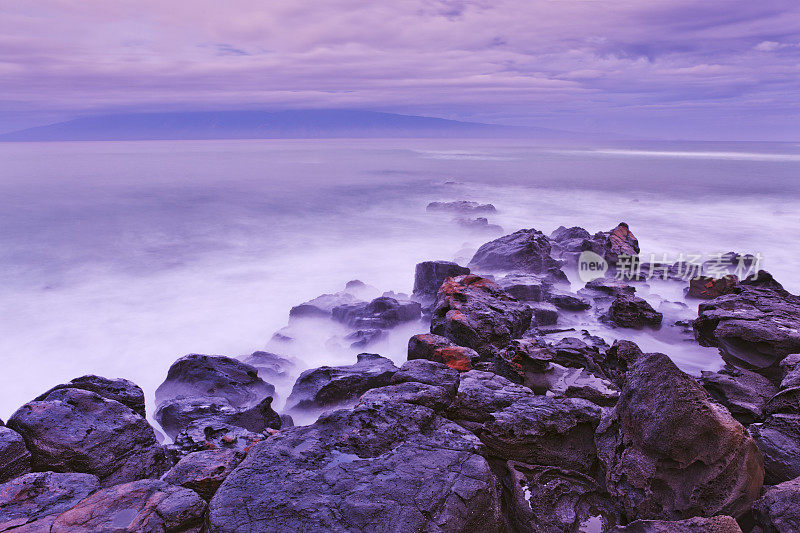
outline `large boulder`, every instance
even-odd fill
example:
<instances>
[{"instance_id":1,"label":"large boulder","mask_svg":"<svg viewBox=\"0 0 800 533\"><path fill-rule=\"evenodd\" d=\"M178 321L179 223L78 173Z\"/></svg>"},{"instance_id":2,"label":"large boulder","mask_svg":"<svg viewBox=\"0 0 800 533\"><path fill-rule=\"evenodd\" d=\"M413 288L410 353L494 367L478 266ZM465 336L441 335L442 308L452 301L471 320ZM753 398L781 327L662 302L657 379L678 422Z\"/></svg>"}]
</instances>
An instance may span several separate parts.
<instances>
[{"instance_id":1,"label":"large boulder","mask_svg":"<svg viewBox=\"0 0 800 533\"><path fill-rule=\"evenodd\" d=\"M169 437L174 439L178 434L194 422L200 421L209 422L220 422L240 427L253 432L264 432L267 428L281 429L281 418L272 408L272 398L268 396L258 404L246 409L238 409L232 406L226 398L214 397L181 398L165 402L160 405L155 414L155 418Z\"/></svg>"},{"instance_id":2,"label":"large boulder","mask_svg":"<svg viewBox=\"0 0 800 533\"><path fill-rule=\"evenodd\" d=\"M698 276L690 279L688 289L686 295L687 298L703 299L713 299L723 295L733 293L738 282L736 276L730 275L719 278L713 278L705 276Z\"/></svg>"},{"instance_id":3,"label":"large boulder","mask_svg":"<svg viewBox=\"0 0 800 533\"><path fill-rule=\"evenodd\" d=\"M275 394L275 388L261 379L256 368L230 357L195 354L191 354L178 359L170 368L166 379L155 392L156 403L159 404L181 398L212 397L223 397L235 408L248 408L257 405L265 398Z\"/></svg>"},{"instance_id":4,"label":"large boulder","mask_svg":"<svg viewBox=\"0 0 800 533\"><path fill-rule=\"evenodd\" d=\"M602 411L597 405L581 399L564 399L536 395L527 387L515 384L500 376L488 372L473 371L461 374L459 387L455 400L449 410L447 416L476 434L487 447L490 456L533 464L556 466L586 472L590 471L596 462L594 432L600 420Z\"/></svg>"},{"instance_id":5,"label":"large boulder","mask_svg":"<svg viewBox=\"0 0 800 533\"><path fill-rule=\"evenodd\" d=\"M413 290L413 295L424 300L431 300L435 298L440 287L446 278L453 277L470 273L470 269L448 261L426 261L416 265L415 270L415 276Z\"/></svg>"},{"instance_id":6,"label":"large boulder","mask_svg":"<svg viewBox=\"0 0 800 533\"><path fill-rule=\"evenodd\" d=\"M636 256L639 254L640 250L639 244L637 239L630 230L628 224L624 222L620 222L617 227L607 233L607 252L606 257L608 260L611 256L615 262L619 255Z\"/></svg>"},{"instance_id":7,"label":"large boulder","mask_svg":"<svg viewBox=\"0 0 800 533\"><path fill-rule=\"evenodd\" d=\"M765 478L767 483L780 483L800 476L800 415L794 414L777 413L767 417L764 422L750 425L748 429L764 457Z\"/></svg>"},{"instance_id":8,"label":"large boulder","mask_svg":"<svg viewBox=\"0 0 800 533\"><path fill-rule=\"evenodd\" d=\"M459 381L458 372L443 364L422 359L408 361L402 365L399 371L392 376L390 385L369 390L361 398L361 402L380 401L399 401L427 407L439 413L445 412L452 402L455 396Z\"/></svg>"},{"instance_id":9,"label":"large boulder","mask_svg":"<svg viewBox=\"0 0 800 533\"><path fill-rule=\"evenodd\" d=\"M432 334L419 334L409 338L408 349L408 360L423 359L444 364L460 372L471 370L474 363L478 362L480 356L472 349L457 345L448 338Z\"/></svg>"},{"instance_id":10,"label":"large boulder","mask_svg":"<svg viewBox=\"0 0 800 533\"><path fill-rule=\"evenodd\" d=\"M487 461L481 456L482 446L475 436L427 408L402 402L368 402L349 410L340 410L324 415L313 425L291 428L253 448L244 462L229 475L210 502L209 528L218 532L328 531L341 532L357 530L366 532L405 531L498 532L502 527L498 490Z\"/></svg>"},{"instance_id":11,"label":"large boulder","mask_svg":"<svg viewBox=\"0 0 800 533\"><path fill-rule=\"evenodd\" d=\"M656 328L660 326L663 319L663 314L657 311L645 300L641 298L633 296L619 296L612 303L608 313L608 317L616 326L630 328L635 328L640 329L646 327Z\"/></svg>"},{"instance_id":12,"label":"large boulder","mask_svg":"<svg viewBox=\"0 0 800 533\"><path fill-rule=\"evenodd\" d=\"M356 401L360 395L370 389L388 385L392 376L399 369L388 359L376 354L363 353L357 356L357 362L353 365L333 367L325 366L305 371L298 378L287 401L288 409L298 409L321 408L344 404Z\"/></svg>"},{"instance_id":13,"label":"large boulder","mask_svg":"<svg viewBox=\"0 0 800 533\"><path fill-rule=\"evenodd\" d=\"M753 505L753 512L756 525L755 531L762 533L792 533L800 531L800 478L796 478L766 489L764 495Z\"/></svg>"},{"instance_id":14,"label":"large boulder","mask_svg":"<svg viewBox=\"0 0 800 533\"><path fill-rule=\"evenodd\" d=\"M507 492L507 514L513 531L536 533L542 532L569 533L580 531L605 531L619 522L619 514L610 498L593 478L578 472L550 466L530 465L508 460L506 474L503 485Z\"/></svg>"},{"instance_id":15,"label":"large boulder","mask_svg":"<svg viewBox=\"0 0 800 533\"><path fill-rule=\"evenodd\" d=\"M120 378L116 379L111 379L94 375L86 375L74 379L67 383L58 385L35 399L35 402L45 398L48 394L54 390L66 388L75 388L94 392L104 397L118 402L130 408L135 412L146 418L145 403L145 398L143 390L136 384L128 380Z\"/></svg>"},{"instance_id":16,"label":"large boulder","mask_svg":"<svg viewBox=\"0 0 800 533\"><path fill-rule=\"evenodd\" d=\"M625 526L618 526L610 530L610 532L617 533L741 533L742 531L740 527L734 518L729 516L715 516L709 518L697 517L675 521L645 520L637 520Z\"/></svg>"},{"instance_id":17,"label":"large boulder","mask_svg":"<svg viewBox=\"0 0 800 533\"><path fill-rule=\"evenodd\" d=\"M693 378L679 370L665 354L653 353L640 356L626 374L621 396L613 411L604 416L596 436L598 455L605 468L606 485L623 507L628 519L676 520L700 515L729 514L736 517L746 511L759 494L763 481L763 460L752 438L726 409L710 401L707 394Z\"/></svg>"},{"instance_id":18,"label":"large boulder","mask_svg":"<svg viewBox=\"0 0 800 533\"><path fill-rule=\"evenodd\" d=\"M365 329L388 329L393 328L403 323L418 320L421 316L421 306L418 302L410 301L399 301L393 297L381 296L367 303L366 302L347 304L335 307L332 311L332 319L354 328Z\"/></svg>"},{"instance_id":19,"label":"large boulder","mask_svg":"<svg viewBox=\"0 0 800 533\"><path fill-rule=\"evenodd\" d=\"M0 483L4 483L9 480L31 471L30 459L31 455L27 448L24 440L22 436L14 431L6 427L0 426Z\"/></svg>"},{"instance_id":20,"label":"large boulder","mask_svg":"<svg viewBox=\"0 0 800 533\"><path fill-rule=\"evenodd\" d=\"M86 498L70 509L57 517L52 526L51 533L91 533L100 531L197 533L201 531L207 504L196 493L188 489L171 485L163 481L152 479L146 479L105 488Z\"/></svg>"},{"instance_id":21,"label":"large boulder","mask_svg":"<svg viewBox=\"0 0 800 533\"><path fill-rule=\"evenodd\" d=\"M431 325L431 333L449 338L458 345L474 349L481 354L491 353L493 349L507 345L513 339L521 336L530 326L532 315L530 307L520 302L503 291L496 283L476 275L466 275L447 279L440 289L432 316Z\"/></svg>"},{"instance_id":22,"label":"large boulder","mask_svg":"<svg viewBox=\"0 0 800 533\"><path fill-rule=\"evenodd\" d=\"M767 379L759 374L735 367L727 365L718 372L703 371L699 381L714 400L728 408L732 415L745 426L764 419L764 410L768 400L776 394L779 389Z\"/></svg>"},{"instance_id":23,"label":"large boulder","mask_svg":"<svg viewBox=\"0 0 800 533\"><path fill-rule=\"evenodd\" d=\"M481 246L471 260L468 266L474 270L483 271L518 272L540 274L548 274L557 280L566 280L561 268L561 262L551 257L551 241L541 232L534 229L523 229L509 235L501 237Z\"/></svg>"},{"instance_id":24,"label":"large boulder","mask_svg":"<svg viewBox=\"0 0 800 533\"><path fill-rule=\"evenodd\" d=\"M733 364L762 374L773 379L780 375L778 368L780 361L788 355L800 352L800 297L785 291L767 272L759 271L756 281L744 280L730 293L700 304L698 317L693 323L696 337L703 346L718 346L724 359Z\"/></svg>"},{"instance_id":25,"label":"large boulder","mask_svg":"<svg viewBox=\"0 0 800 533\"><path fill-rule=\"evenodd\" d=\"M99 488L99 483L97 477L89 474L75 473L38 472L26 474L0 485L0 531L12 530L16 532L25 531L29 533L50 531L51 524L59 514L69 509Z\"/></svg>"},{"instance_id":26,"label":"large boulder","mask_svg":"<svg viewBox=\"0 0 800 533\"><path fill-rule=\"evenodd\" d=\"M173 485L180 486L193 490L205 500L209 501L226 477L240 464L245 457L244 453L240 450L215 448L191 453L185 456L160 479Z\"/></svg>"},{"instance_id":27,"label":"large boulder","mask_svg":"<svg viewBox=\"0 0 800 533\"><path fill-rule=\"evenodd\" d=\"M42 400L29 402L16 411L8 421L8 426L22 435L31 454L32 467L36 470L51 470L59 472L80 472L96 475L105 486L148 477L159 476L169 468L163 448L158 444L154 430L147 421L128 407L93 392L80 389L66 388L52 391Z\"/></svg>"}]
</instances>

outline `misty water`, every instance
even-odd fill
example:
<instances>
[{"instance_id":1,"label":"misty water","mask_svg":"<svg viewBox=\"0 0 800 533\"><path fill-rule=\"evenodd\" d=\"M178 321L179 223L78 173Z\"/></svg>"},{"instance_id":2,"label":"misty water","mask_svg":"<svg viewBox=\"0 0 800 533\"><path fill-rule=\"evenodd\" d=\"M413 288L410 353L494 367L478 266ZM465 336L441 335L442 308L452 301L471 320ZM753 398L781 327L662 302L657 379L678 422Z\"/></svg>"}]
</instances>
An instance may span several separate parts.
<instances>
[{"instance_id":1,"label":"misty water","mask_svg":"<svg viewBox=\"0 0 800 533\"><path fill-rule=\"evenodd\" d=\"M359 279L384 291L411 292L415 263L431 259L455 260L465 264L479 245L499 235L462 228L448 215L425 213L430 201L463 199L494 203L499 213L488 218L507 232L532 227L549 233L560 225L580 225L594 233L627 222L641 243L643 255L713 254L730 251L760 253L763 265L792 292L800 291L800 262L794 244L800 228L800 146L789 144L727 143L648 143L583 146L549 146L520 140L351 140L177 141L173 142L0 143L0 350L3 365L0 389L0 418L57 383L88 373L131 379L144 388L151 414L154 391L175 359L190 352L239 356L267 348L298 360L298 371L322 364L353 364L357 350L349 347L333 323L310 324L292 346L269 344L273 333L286 325L290 307L321 294L340 290L348 280ZM717 351L649 332L594 330L608 339L631 338L650 351L664 351L691 374L720 366ZM409 336L426 328L422 323L400 327L370 349L401 363ZM654 286L650 291L666 299L680 299L680 288ZM288 384L278 388L284 399Z\"/></svg>"}]
</instances>

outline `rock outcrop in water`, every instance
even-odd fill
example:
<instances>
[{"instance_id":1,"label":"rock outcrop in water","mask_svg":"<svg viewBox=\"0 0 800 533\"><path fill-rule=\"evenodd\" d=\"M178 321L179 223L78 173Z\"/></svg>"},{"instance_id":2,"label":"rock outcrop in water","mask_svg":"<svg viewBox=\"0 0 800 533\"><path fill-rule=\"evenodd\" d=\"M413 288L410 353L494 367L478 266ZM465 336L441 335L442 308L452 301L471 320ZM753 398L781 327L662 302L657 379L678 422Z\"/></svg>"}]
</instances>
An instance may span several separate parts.
<instances>
[{"instance_id":1,"label":"rock outcrop in water","mask_svg":"<svg viewBox=\"0 0 800 533\"><path fill-rule=\"evenodd\" d=\"M416 268L413 298L350 281L343 291L321 296L291 309L289 325L272 342L291 345L297 323L334 324L353 347L388 340L387 333L410 330L416 334L390 358L362 352L354 364L303 369L304 359L260 350L240 361L226 356L190 355L175 361L157 392L155 418L172 442L162 446L145 417L145 392L130 381L87 375L54 387L19 409L0 430L0 530L27 532L137 531L546 532L779 532L800 530L800 336L800 297L787 293L768 273L741 282L732 277L688 282L677 275L677 265L642 264L642 273L663 268L676 293L704 299L691 329L688 306L662 298L642 275L618 280L613 269L575 292L564 283L581 251L593 251L614 265L622 255L638 255L640 244L624 222L611 231L592 234L580 227L559 228L550 235L528 228L480 246L467 268L445 261L422 262ZM627 330L645 347L655 337L661 344L717 346L728 365L695 378L678 369L666 354L647 353L631 340L615 339ZM286 410L320 417L295 428ZM457 203L432 209L470 211L489 209L477 204ZM276 396L274 384L282 391L298 377L286 403Z\"/></svg>"}]
</instances>

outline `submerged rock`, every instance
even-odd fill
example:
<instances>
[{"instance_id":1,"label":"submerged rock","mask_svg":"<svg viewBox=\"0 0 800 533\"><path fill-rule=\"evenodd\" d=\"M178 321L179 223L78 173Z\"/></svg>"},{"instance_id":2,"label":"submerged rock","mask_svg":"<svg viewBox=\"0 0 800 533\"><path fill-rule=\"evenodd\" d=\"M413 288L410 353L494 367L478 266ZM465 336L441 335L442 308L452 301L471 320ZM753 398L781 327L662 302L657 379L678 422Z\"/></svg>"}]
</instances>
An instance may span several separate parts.
<instances>
[{"instance_id":1,"label":"submerged rock","mask_svg":"<svg viewBox=\"0 0 800 533\"><path fill-rule=\"evenodd\" d=\"M705 392L693 378L679 370L666 355L655 353L640 356L626 374L621 397L613 411L606 415L597 431L598 455L605 468L606 484L610 493L618 499L629 519L675 520L700 515L729 514L736 517L746 511L758 496L764 477L762 458L752 438L727 410L711 402Z\"/></svg>"},{"instance_id":2,"label":"submerged rock","mask_svg":"<svg viewBox=\"0 0 800 533\"><path fill-rule=\"evenodd\" d=\"M589 531L603 531L619 523L620 517L611 500L595 480L588 476L575 471L548 466L530 465L510 460L507 464L508 474L504 484L508 493L508 517L514 531L537 533L541 532L568 533L587 530L591 525L595 527Z\"/></svg>"},{"instance_id":3,"label":"submerged rock","mask_svg":"<svg viewBox=\"0 0 800 533\"><path fill-rule=\"evenodd\" d=\"M413 292L414 297L426 299L434 299L439 289L446 278L453 277L470 273L470 269L448 261L426 261L416 265Z\"/></svg>"},{"instance_id":4,"label":"submerged rock","mask_svg":"<svg viewBox=\"0 0 800 533\"><path fill-rule=\"evenodd\" d=\"M26 474L0 485L0 531L25 531L29 533L49 531L52 523L59 514L69 509L99 488L99 483L97 477L89 474L75 473L38 472Z\"/></svg>"},{"instance_id":5,"label":"submerged rock","mask_svg":"<svg viewBox=\"0 0 800 533\"><path fill-rule=\"evenodd\" d=\"M35 402L43 399L51 392L58 389L71 388L86 390L96 393L101 396L118 402L130 408L146 419L145 402L144 393L140 387L134 383L128 380L120 378L116 379L110 379L94 375L86 375L72 380L68 383L58 385L45 393L34 399Z\"/></svg>"},{"instance_id":6,"label":"submerged rock","mask_svg":"<svg viewBox=\"0 0 800 533\"><path fill-rule=\"evenodd\" d=\"M51 470L59 472L80 472L96 475L105 486L148 477L159 476L169 468L163 448L158 444L154 430L144 418L119 402L105 398L93 392L80 389L67 388L54 390L41 400L27 403L14 413L8 422L8 426L22 435L31 454L32 467L38 470Z\"/></svg>"},{"instance_id":7,"label":"submerged rock","mask_svg":"<svg viewBox=\"0 0 800 533\"><path fill-rule=\"evenodd\" d=\"M105 488L95 493L60 515L53 523L51 533L68 533L110 531L126 531L200 532L207 504L196 493L188 489L171 485L163 481L152 479L147 479Z\"/></svg>"},{"instance_id":8,"label":"submerged rock","mask_svg":"<svg viewBox=\"0 0 800 533\"><path fill-rule=\"evenodd\" d=\"M389 385L391 377L399 370L390 360L376 354L362 353L357 356L357 361L354 365L333 367L325 366L303 372L297 380L287 401L287 405L290 410L297 409L322 408L356 401L360 395L370 389Z\"/></svg>"},{"instance_id":9,"label":"submerged rock","mask_svg":"<svg viewBox=\"0 0 800 533\"><path fill-rule=\"evenodd\" d=\"M698 317L693 324L696 337L702 346L718 346L724 359L728 362L757 372L774 379L779 375L778 364L787 355L800 352L800 298L783 289L768 273L761 271L755 281L745 280L736 287L734 292L700 304Z\"/></svg>"},{"instance_id":10,"label":"submerged rock","mask_svg":"<svg viewBox=\"0 0 800 533\"><path fill-rule=\"evenodd\" d=\"M533 229L523 229L509 235L501 237L481 246L470 261L469 265L473 270L486 271L518 272L538 274L548 274L555 280L567 280L561 269L561 262L551 257L551 244L549 239L540 231Z\"/></svg>"},{"instance_id":11,"label":"submerged rock","mask_svg":"<svg viewBox=\"0 0 800 533\"><path fill-rule=\"evenodd\" d=\"M482 447L474 435L426 408L401 402L374 402L324 415L313 425L289 429L255 447L242 464L229 475L210 502L209 527L216 532L237 531L263 532L280 531L349 531L382 532L401 528L408 531L499 532L502 528L499 497L489 465L480 454Z\"/></svg>"},{"instance_id":12,"label":"submerged rock","mask_svg":"<svg viewBox=\"0 0 800 533\"><path fill-rule=\"evenodd\" d=\"M439 291L436 304L432 314L431 333L449 338L458 345L474 349L481 354L490 353L492 349L505 346L513 339L521 336L530 326L532 314L531 308L505 293L496 283L476 275L467 275L447 279Z\"/></svg>"},{"instance_id":13,"label":"submerged rock","mask_svg":"<svg viewBox=\"0 0 800 533\"><path fill-rule=\"evenodd\" d=\"M25 442L22 436L9 428L0 426L0 483L4 483L9 480L31 471L31 466L30 462L31 456L30 452L27 450Z\"/></svg>"}]
</instances>

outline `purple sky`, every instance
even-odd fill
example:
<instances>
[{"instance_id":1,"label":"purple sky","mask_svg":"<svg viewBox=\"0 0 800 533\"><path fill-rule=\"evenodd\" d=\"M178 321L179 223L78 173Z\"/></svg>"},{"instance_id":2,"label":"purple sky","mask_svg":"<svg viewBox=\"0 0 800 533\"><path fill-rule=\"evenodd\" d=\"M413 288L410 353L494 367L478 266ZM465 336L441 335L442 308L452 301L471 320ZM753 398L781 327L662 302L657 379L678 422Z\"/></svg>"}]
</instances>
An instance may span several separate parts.
<instances>
[{"instance_id":1,"label":"purple sky","mask_svg":"<svg viewBox=\"0 0 800 533\"><path fill-rule=\"evenodd\" d=\"M0 4L0 132L79 116L108 112L224 109L355 108L584 131L609 131L672 138L800 140L800 1L791 0L498 0L3 0Z\"/></svg>"}]
</instances>

